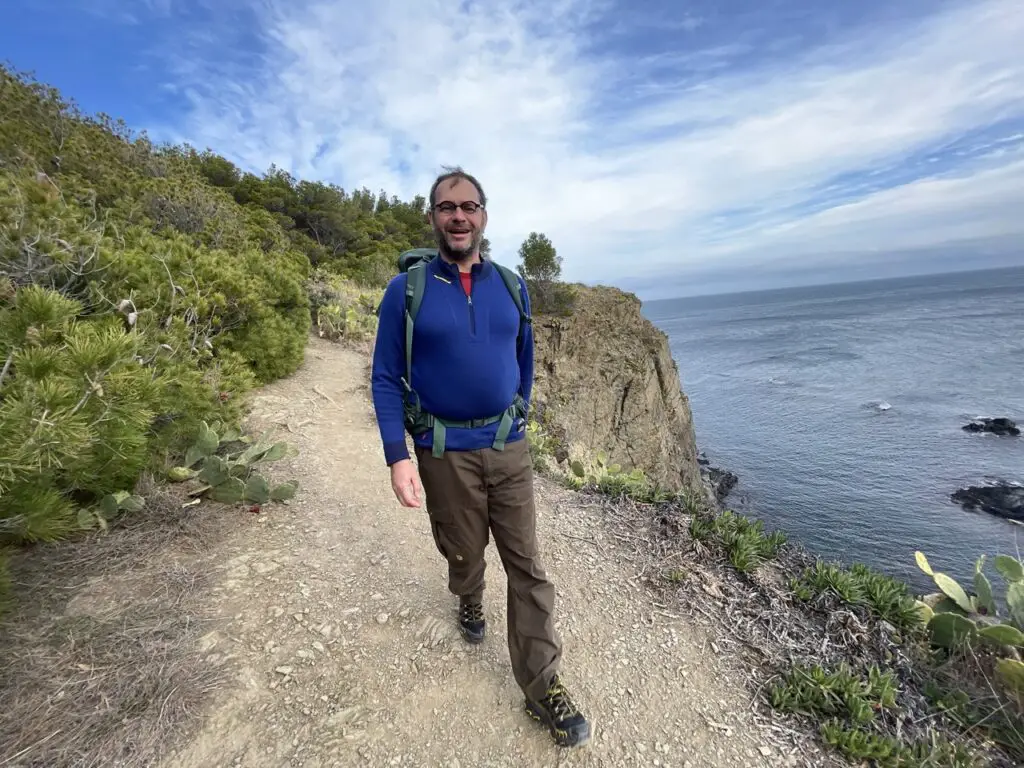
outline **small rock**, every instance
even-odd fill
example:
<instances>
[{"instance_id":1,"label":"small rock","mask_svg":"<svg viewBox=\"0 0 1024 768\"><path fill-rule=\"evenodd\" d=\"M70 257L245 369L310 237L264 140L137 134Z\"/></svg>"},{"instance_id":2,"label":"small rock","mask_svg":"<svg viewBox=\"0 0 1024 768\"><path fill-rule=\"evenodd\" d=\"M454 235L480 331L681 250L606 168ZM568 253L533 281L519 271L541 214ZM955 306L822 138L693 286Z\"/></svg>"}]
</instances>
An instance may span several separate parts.
<instances>
[{"instance_id":1,"label":"small rock","mask_svg":"<svg viewBox=\"0 0 1024 768\"><path fill-rule=\"evenodd\" d=\"M377 615L376 619L379 624L386 624L389 618L389 614L385 613L381 613Z\"/></svg>"},{"instance_id":2,"label":"small rock","mask_svg":"<svg viewBox=\"0 0 1024 768\"><path fill-rule=\"evenodd\" d=\"M1013 420L1003 417L997 418L987 418L975 419L961 428L965 431L974 432L985 432L1002 436L1018 436L1022 433Z\"/></svg>"},{"instance_id":3,"label":"small rock","mask_svg":"<svg viewBox=\"0 0 1024 768\"><path fill-rule=\"evenodd\" d=\"M281 675L287 676L292 674L293 670L293 667L285 665L286 666L279 666L275 668L275 672Z\"/></svg>"}]
</instances>

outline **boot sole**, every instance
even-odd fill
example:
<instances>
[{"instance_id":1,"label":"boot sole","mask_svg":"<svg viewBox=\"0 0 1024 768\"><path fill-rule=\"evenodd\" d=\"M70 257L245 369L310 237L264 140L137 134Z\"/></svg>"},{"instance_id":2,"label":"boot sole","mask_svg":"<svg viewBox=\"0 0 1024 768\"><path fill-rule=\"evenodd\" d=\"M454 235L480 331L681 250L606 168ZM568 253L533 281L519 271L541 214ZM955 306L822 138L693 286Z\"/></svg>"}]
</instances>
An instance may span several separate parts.
<instances>
[{"instance_id":1,"label":"boot sole","mask_svg":"<svg viewBox=\"0 0 1024 768\"><path fill-rule=\"evenodd\" d=\"M591 739L592 731L590 722L585 722L576 729L569 731L559 728L528 700L525 705L525 711L535 721L547 727L556 744L562 747L572 749L578 748L588 745Z\"/></svg>"}]
</instances>

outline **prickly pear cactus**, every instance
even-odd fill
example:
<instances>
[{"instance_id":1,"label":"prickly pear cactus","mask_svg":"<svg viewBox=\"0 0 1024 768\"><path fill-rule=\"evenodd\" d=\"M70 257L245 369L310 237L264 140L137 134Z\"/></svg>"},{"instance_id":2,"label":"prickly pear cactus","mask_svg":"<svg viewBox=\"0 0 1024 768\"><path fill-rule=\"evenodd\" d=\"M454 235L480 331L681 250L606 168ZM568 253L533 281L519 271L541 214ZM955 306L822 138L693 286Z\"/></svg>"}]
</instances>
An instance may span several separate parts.
<instances>
[{"instance_id":1,"label":"prickly pear cactus","mask_svg":"<svg viewBox=\"0 0 1024 768\"><path fill-rule=\"evenodd\" d=\"M1024 663L1017 659L1003 658L998 661L995 668L997 677L1002 685L1009 691L1018 696L1024 697Z\"/></svg>"},{"instance_id":2,"label":"prickly pear cactus","mask_svg":"<svg viewBox=\"0 0 1024 768\"><path fill-rule=\"evenodd\" d=\"M926 624L932 642L939 647L951 648L962 643L971 643L980 638L998 646L1024 647L1024 569L1019 560L1005 555L999 555L994 558L996 568L1008 584L1006 602L1010 614L1008 619L1000 618L991 583L983 570L986 558L983 554L975 563L974 594L970 595L951 577L933 569L925 555L918 550L915 556L918 567L933 580L941 592L926 596L917 603L922 620Z\"/></svg>"},{"instance_id":3,"label":"prickly pear cactus","mask_svg":"<svg viewBox=\"0 0 1024 768\"><path fill-rule=\"evenodd\" d=\"M200 485L191 495L202 496L218 502L230 504L245 503L260 505L273 501L280 502L293 498L298 489L298 483L294 480L274 485L262 474L255 469L257 465L279 461L290 454L291 450L286 442L271 442L267 432L255 441L233 429L222 430L221 424L209 425L203 422L195 441L187 450L183 465L169 469L168 478L174 482L197 481Z\"/></svg>"}]
</instances>

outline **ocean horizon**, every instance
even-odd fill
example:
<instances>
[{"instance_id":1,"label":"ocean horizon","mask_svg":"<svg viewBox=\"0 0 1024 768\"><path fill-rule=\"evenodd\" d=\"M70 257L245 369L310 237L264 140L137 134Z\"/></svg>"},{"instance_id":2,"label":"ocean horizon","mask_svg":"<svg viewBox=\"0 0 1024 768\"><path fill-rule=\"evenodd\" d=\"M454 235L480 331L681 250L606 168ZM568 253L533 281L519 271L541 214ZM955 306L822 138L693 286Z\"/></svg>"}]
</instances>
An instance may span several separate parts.
<instances>
[{"instance_id":1,"label":"ocean horizon","mask_svg":"<svg viewBox=\"0 0 1024 768\"><path fill-rule=\"evenodd\" d=\"M958 488L1001 480L1024 482L1024 439L965 432L961 427L973 418L1005 416L1024 423L1024 266L652 300L642 303L645 316L667 334L693 414L698 449L714 464L740 478L726 505L781 530L819 556L849 564L857 560L928 590L931 582L915 567L914 550L924 550L936 568L969 582L978 555L1017 554L1024 546L1024 527L985 513L967 512L949 498Z\"/></svg>"}]
</instances>

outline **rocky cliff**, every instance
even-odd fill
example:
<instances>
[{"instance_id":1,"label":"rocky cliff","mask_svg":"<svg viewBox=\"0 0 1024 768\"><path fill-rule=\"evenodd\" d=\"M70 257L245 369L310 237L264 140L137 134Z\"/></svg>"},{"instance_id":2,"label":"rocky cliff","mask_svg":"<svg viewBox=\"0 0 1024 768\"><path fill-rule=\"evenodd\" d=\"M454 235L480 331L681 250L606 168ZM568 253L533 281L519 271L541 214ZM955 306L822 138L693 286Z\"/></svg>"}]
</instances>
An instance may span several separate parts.
<instances>
[{"instance_id":1,"label":"rocky cliff","mask_svg":"<svg viewBox=\"0 0 1024 768\"><path fill-rule=\"evenodd\" d=\"M639 298L614 288L575 286L577 296L573 313L568 317L534 317L536 366L534 412L563 447L561 459L565 458L565 449L573 445L607 453L609 463L617 463L627 470L637 467L662 486L676 490L690 489L704 494L689 403L682 390L677 366L671 355L667 337L642 315Z\"/></svg>"}]
</instances>

